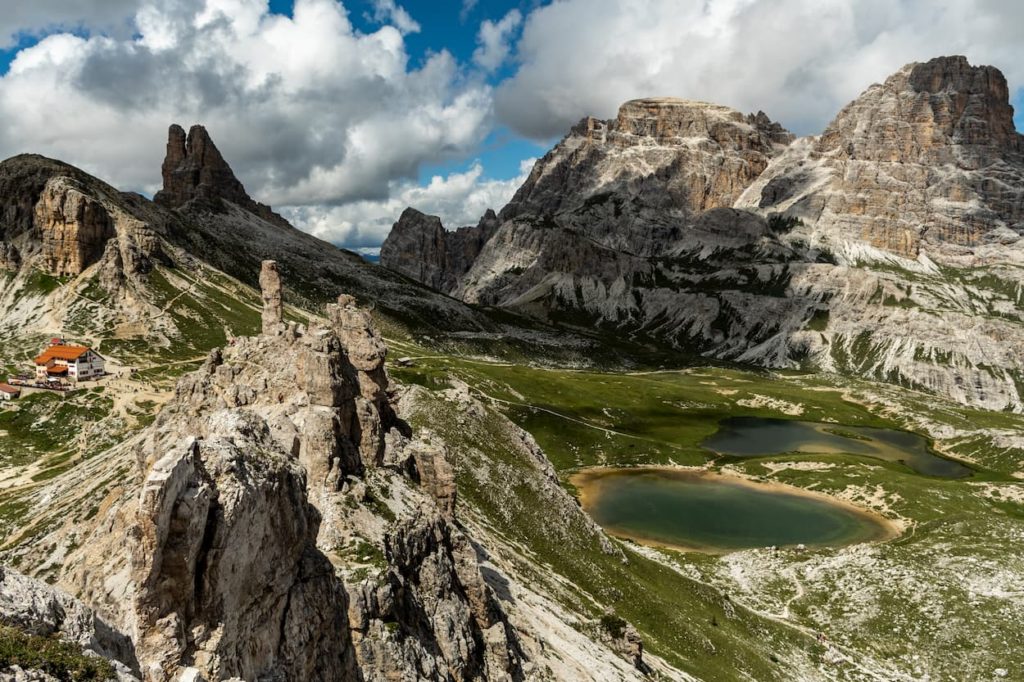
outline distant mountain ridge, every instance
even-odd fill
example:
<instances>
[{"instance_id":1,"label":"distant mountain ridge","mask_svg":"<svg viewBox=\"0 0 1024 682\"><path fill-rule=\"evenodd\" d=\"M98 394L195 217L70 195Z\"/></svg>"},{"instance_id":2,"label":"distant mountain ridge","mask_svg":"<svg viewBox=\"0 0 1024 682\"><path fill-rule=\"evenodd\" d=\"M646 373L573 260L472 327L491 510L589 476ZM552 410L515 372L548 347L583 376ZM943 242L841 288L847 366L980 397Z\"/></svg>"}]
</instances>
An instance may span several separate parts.
<instances>
[{"instance_id":1,"label":"distant mountain ridge","mask_svg":"<svg viewBox=\"0 0 1024 682\"><path fill-rule=\"evenodd\" d=\"M564 335L554 335L530 323L526 332L505 314L503 319L439 293L297 229L268 206L251 199L203 126L193 126L187 134L179 125L170 126L161 189L151 201L138 194L125 193L66 163L27 153L0 162L0 345L6 352L0 362L15 371L12 353L29 337L59 334L86 342L133 365L200 357L232 336L255 332L256 275L263 259L276 259L289 281L289 301L311 311L344 292L373 307L390 328L454 339L452 343L490 343L492 339L516 339L530 346L566 347Z\"/></svg>"},{"instance_id":2,"label":"distant mountain ridge","mask_svg":"<svg viewBox=\"0 0 1024 682\"><path fill-rule=\"evenodd\" d=\"M609 331L719 358L772 367L811 367L899 383L993 409L1024 410L1024 174L1023 137L1015 131L1005 78L995 67L972 67L964 57L943 57L905 67L846 106L822 135L797 140L762 113L748 116L718 105L665 98L628 101L613 120L584 119L536 165L525 183L484 234L479 226L446 233L438 220L411 210L404 212L381 249L381 263L465 301L505 307L548 320ZM471 261L453 259L469 230L481 243Z\"/></svg>"}]
</instances>

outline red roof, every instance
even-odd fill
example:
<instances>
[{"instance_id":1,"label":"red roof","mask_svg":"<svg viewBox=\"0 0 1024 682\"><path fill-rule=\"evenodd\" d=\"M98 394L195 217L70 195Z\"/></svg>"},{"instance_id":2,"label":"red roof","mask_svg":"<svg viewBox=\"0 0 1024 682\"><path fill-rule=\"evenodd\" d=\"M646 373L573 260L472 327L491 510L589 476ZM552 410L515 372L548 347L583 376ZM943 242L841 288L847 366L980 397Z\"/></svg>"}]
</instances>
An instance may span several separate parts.
<instances>
[{"instance_id":1,"label":"red roof","mask_svg":"<svg viewBox=\"0 0 1024 682\"><path fill-rule=\"evenodd\" d=\"M67 366L56 366L54 367L48 367L46 371L50 375L54 375L56 376L68 374L68 370Z\"/></svg>"},{"instance_id":2,"label":"red roof","mask_svg":"<svg viewBox=\"0 0 1024 682\"><path fill-rule=\"evenodd\" d=\"M35 358L35 364L40 365L47 365L52 360L58 359L68 361L73 361L78 359L89 352L89 348L83 346L67 345L55 345L49 347L41 354Z\"/></svg>"},{"instance_id":3,"label":"red roof","mask_svg":"<svg viewBox=\"0 0 1024 682\"><path fill-rule=\"evenodd\" d=\"M0 392L11 394L19 394L21 390L17 388L5 383L0 383Z\"/></svg>"}]
</instances>

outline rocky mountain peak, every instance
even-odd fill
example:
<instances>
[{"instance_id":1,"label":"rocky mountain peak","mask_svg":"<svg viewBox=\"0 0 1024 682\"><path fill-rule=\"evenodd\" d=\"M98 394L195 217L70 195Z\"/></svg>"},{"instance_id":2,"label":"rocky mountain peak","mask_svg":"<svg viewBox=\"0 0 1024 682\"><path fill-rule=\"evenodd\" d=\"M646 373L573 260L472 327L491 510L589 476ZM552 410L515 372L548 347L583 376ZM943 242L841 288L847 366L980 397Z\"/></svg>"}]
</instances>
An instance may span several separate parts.
<instances>
[{"instance_id":1,"label":"rocky mountain peak","mask_svg":"<svg viewBox=\"0 0 1024 682\"><path fill-rule=\"evenodd\" d=\"M651 138L661 144L679 144L695 138L709 138L721 144L743 148L761 146L765 140L761 137L767 133L768 142L787 144L795 138L778 124L774 123L762 112L747 116L729 107L705 102L669 97L653 97L631 100L621 105L614 123L614 130L621 135L630 135Z\"/></svg>"},{"instance_id":2,"label":"rocky mountain peak","mask_svg":"<svg viewBox=\"0 0 1024 682\"><path fill-rule=\"evenodd\" d=\"M964 56L950 56L907 65L880 84L873 85L845 108L827 128L816 146L819 151L839 153L853 159L889 162L908 162L938 164L952 163L972 169L985 167L999 158L1024 152L1024 137L1016 132L1006 79L997 68L990 66L972 66Z\"/></svg>"},{"instance_id":3,"label":"rocky mountain peak","mask_svg":"<svg viewBox=\"0 0 1024 682\"><path fill-rule=\"evenodd\" d=\"M163 189L154 196L154 202L170 208L179 208L191 203L201 208L217 211L223 209L222 201L228 201L269 221L282 224L286 222L268 206L254 201L248 194L204 127L200 125L193 125L187 135L180 125L172 124L169 129L166 155L162 165Z\"/></svg>"}]
</instances>

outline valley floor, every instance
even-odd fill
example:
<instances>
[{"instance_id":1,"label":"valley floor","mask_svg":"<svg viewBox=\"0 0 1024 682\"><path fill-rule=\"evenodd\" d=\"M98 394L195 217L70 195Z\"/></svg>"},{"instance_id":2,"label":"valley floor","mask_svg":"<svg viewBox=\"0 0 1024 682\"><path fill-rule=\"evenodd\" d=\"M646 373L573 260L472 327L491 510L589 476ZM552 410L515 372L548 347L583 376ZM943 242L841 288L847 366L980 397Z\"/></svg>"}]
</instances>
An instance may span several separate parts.
<instances>
[{"instance_id":1,"label":"valley floor","mask_svg":"<svg viewBox=\"0 0 1024 682\"><path fill-rule=\"evenodd\" d=\"M823 375L759 373L708 367L683 370L626 373L562 370L440 356L395 341L392 351L412 357L413 366L392 370L397 379L441 393L454 384L504 414L532 434L554 464L563 485L570 488L569 475L586 467L667 465L728 473L755 481L779 483L826 494L878 512L902 528L901 536L887 542L828 549L757 549L719 555L668 550L619 541L635 565L642 559L719 593L719 602L681 625L686 641L675 638L678 624L625 599L611 600L615 610L636 624L658 655L706 679L733 679L747 673L758 679L933 680L1012 678L1024 674L1024 570L1019 550L1024 540L1024 416L973 410L900 388ZM847 455L794 454L747 459L714 456L699 443L716 430L719 419L737 415L790 418L911 430L932 439L936 451L969 464L975 471L967 479L951 480L919 475L901 464ZM781 630L747 645L771 661L786 662L774 670L744 669L743 655L727 665L713 635L728 626L730 614L745 609ZM645 599L665 602L669 610L699 609L682 584L668 580L660 585L644 585ZM441 414L433 412L430 427L443 430ZM453 427L444 437L457 440L461 430ZM785 630L803 638L785 643ZM621 580L635 579L625 570Z\"/></svg>"}]
</instances>

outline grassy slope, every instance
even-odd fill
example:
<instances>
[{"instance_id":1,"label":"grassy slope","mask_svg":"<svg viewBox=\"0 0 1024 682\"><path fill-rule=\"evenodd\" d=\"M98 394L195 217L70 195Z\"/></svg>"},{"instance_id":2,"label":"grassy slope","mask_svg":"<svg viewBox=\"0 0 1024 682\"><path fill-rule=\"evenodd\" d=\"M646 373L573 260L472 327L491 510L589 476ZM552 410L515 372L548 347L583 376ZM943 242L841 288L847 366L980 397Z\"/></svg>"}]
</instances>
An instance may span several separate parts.
<instances>
[{"instance_id":1,"label":"grassy slope","mask_svg":"<svg viewBox=\"0 0 1024 682\"><path fill-rule=\"evenodd\" d=\"M619 589L624 598L612 601L616 612L638 624L653 649L708 679L729 679L750 672L757 679L771 679L775 673L764 661L786 648L769 621L729 623L730 633L707 626L714 621L722 627L722 593L766 615L789 614L792 625L808 632L825 632L838 649L884 678L928 672L935 677L974 677L998 668L1024 670L1024 608L1017 585L1024 577L1015 549L1024 535L1024 486L1013 474L1024 470L1024 451L998 446L1000 434L1024 432L1023 416L972 410L893 387L813 375L784 376L719 369L629 375L568 371L483 363L458 358L424 357L413 367L392 370L397 379L437 389L454 377L470 384L477 394L500 399L499 408L535 436L564 478L580 466L661 463L702 464L830 493L874 506L911 527L903 537L889 544L807 552L746 551L725 557L661 552L662 560L722 591L715 597L632 556L629 567L616 567L585 551L578 562L576 547L568 559L558 547L545 547L535 528L544 523L525 512L504 524L517 541L539 550L554 569L597 596ZM968 481L950 481L920 476L900 465L857 457L796 454L750 460L710 460L699 444L725 415L785 416L788 410L805 419L946 432L935 444L941 451L970 458L977 471ZM805 647L825 678L856 679L865 672ZM711 632L723 636L715 645L738 652L736 664L725 664L711 653L716 647L696 643ZM483 507L490 519L508 511ZM459 440L461 431L453 428L447 436ZM493 439L481 438L473 443L479 448Z\"/></svg>"}]
</instances>

